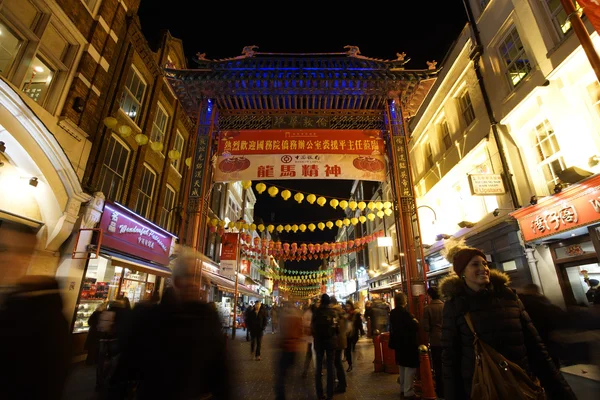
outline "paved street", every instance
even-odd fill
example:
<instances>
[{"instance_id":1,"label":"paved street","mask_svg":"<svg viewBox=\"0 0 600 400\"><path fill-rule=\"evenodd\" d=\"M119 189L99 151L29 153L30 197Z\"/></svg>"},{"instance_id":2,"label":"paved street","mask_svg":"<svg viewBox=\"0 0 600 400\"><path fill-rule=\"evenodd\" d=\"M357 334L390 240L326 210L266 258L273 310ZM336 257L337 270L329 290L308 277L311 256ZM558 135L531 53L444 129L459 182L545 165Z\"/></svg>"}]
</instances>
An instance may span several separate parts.
<instances>
[{"instance_id":1,"label":"paved street","mask_svg":"<svg viewBox=\"0 0 600 400\"><path fill-rule=\"evenodd\" d=\"M251 400L274 399L275 366L277 351L274 347L278 335L267 332L263 339L262 361L252 361L250 355L250 343L246 342L244 330L239 330L235 341L229 342L234 368L234 377L237 399ZM346 374L348 386L346 393L334 395L337 400L365 399L399 399L399 386L396 382L397 374L377 373L373 372L373 346L371 341L365 338L360 340L357 346L357 358L354 362L354 370ZM73 371L64 396L64 400L99 400L93 391L94 383L94 368L78 365ZM312 365L308 377L304 379L300 376L305 354L300 354L296 363L296 367L290 375L287 384L287 400L295 400L316 399L316 393L314 387L314 369ZM343 368L348 368L345 362ZM327 385L323 377L324 386Z\"/></svg>"}]
</instances>

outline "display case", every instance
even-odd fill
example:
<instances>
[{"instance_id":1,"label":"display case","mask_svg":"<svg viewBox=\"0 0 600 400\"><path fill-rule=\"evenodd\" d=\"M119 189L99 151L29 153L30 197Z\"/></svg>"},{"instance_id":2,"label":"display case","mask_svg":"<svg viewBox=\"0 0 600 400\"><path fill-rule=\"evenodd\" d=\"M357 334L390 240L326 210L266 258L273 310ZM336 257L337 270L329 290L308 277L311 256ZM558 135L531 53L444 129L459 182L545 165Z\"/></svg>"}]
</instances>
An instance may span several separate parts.
<instances>
[{"instance_id":1,"label":"display case","mask_svg":"<svg viewBox=\"0 0 600 400\"><path fill-rule=\"evenodd\" d=\"M89 331L89 327L88 322L89 318L92 314L98 307L104 303L104 300L81 300L77 307L76 315L74 324L73 333L83 333Z\"/></svg>"}]
</instances>

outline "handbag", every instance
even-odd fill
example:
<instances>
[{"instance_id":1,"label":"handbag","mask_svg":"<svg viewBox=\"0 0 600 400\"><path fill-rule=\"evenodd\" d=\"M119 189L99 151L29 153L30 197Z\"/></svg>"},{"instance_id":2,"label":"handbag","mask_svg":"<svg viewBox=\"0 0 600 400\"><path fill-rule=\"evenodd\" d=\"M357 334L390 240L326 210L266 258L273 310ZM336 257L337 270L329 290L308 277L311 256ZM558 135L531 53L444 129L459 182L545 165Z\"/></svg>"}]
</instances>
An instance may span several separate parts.
<instances>
[{"instance_id":1,"label":"handbag","mask_svg":"<svg viewBox=\"0 0 600 400\"><path fill-rule=\"evenodd\" d=\"M474 328L470 314L466 312L465 319L474 336L473 344L475 355L475 368L472 382L471 399L482 400L542 400L546 399L545 392L538 379L530 377L519 365L507 359L479 338Z\"/></svg>"}]
</instances>

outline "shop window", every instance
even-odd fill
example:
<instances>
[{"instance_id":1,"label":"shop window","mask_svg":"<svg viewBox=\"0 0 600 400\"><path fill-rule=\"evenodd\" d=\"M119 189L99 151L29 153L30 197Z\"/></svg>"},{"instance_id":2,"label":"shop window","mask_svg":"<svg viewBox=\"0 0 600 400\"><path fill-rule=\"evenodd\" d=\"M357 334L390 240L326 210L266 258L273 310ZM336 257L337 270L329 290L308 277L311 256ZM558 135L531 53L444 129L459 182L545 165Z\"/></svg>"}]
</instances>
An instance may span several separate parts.
<instances>
[{"instance_id":1,"label":"shop window","mask_svg":"<svg viewBox=\"0 0 600 400\"><path fill-rule=\"evenodd\" d=\"M159 221L159 225L165 229L169 231L172 227L172 222L173 212L175 201L176 195L174 190L167 184L164 199L160 214Z\"/></svg>"},{"instance_id":2,"label":"shop window","mask_svg":"<svg viewBox=\"0 0 600 400\"><path fill-rule=\"evenodd\" d=\"M0 74L6 77L17 56L19 50L23 42L4 24L0 22Z\"/></svg>"},{"instance_id":3,"label":"shop window","mask_svg":"<svg viewBox=\"0 0 600 400\"><path fill-rule=\"evenodd\" d=\"M152 127L150 138L151 142L158 142L163 143L167 129L168 121L169 118L167 113L160 103L159 103L157 108Z\"/></svg>"},{"instance_id":4,"label":"shop window","mask_svg":"<svg viewBox=\"0 0 600 400\"><path fill-rule=\"evenodd\" d=\"M552 190L559 181L558 174L566 168L565 161L561 154L561 150L555 133L551 125L548 120L545 120L536 126L533 131L534 149L537 157L538 167L542 173L549 190Z\"/></svg>"},{"instance_id":5,"label":"shop window","mask_svg":"<svg viewBox=\"0 0 600 400\"><path fill-rule=\"evenodd\" d=\"M178 129L176 132L176 134L173 148L178 151L181 156L177 159L172 161L172 164L174 168L178 171L180 170L181 162L183 155L184 143L184 139Z\"/></svg>"},{"instance_id":6,"label":"shop window","mask_svg":"<svg viewBox=\"0 0 600 400\"><path fill-rule=\"evenodd\" d=\"M572 26L570 21L561 3L561 0L541 0L542 5L546 10L550 16L554 27L561 37L571 30ZM577 2L573 1L576 9L578 10L581 8Z\"/></svg>"},{"instance_id":7,"label":"shop window","mask_svg":"<svg viewBox=\"0 0 600 400\"><path fill-rule=\"evenodd\" d=\"M107 200L111 200L120 201L122 193L123 185L128 164L130 152L128 148L113 134L108 141L107 149L105 153L102 168L100 174L98 186L105 196Z\"/></svg>"},{"instance_id":8,"label":"shop window","mask_svg":"<svg viewBox=\"0 0 600 400\"><path fill-rule=\"evenodd\" d=\"M532 69L530 62L516 28L513 26L506 35L498 47L499 56L504 65L504 72L511 87L516 87L529 73Z\"/></svg>"},{"instance_id":9,"label":"shop window","mask_svg":"<svg viewBox=\"0 0 600 400\"><path fill-rule=\"evenodd\" d=\"M155 186L156 176L155 172L150 169L147 165L144 165L141 179L140 184L138 188L138 195L135 209L137 213L145 218L148 218L152 207L152 200Z\"/></svg>"},{"instance_id":10,"label":"shop window","mask_svg":"<svg viewBox=\"0 0 600 400\"><path fill-rule=\"evenodd\" d=\"M120 101L120 108L124 111L127 116L137 123L141 114L141 108L146 88L146 84L142 78L141 74L136 69L133 65L130 68L124 89Z\"/></svg>"},{"instance_id":11,"label":"shop window","mask_svg":"<svg viewBox=\"0 0 600 400\"><path fill-rule=\"evenodd\" d=\"M475 119L475 114L469 93L466 89L458 98L458 100L460 111L466 126L470 126Z\"/></svg>"},{"instance_id":12,"label":"shop window","mask_svg":"<svg viewBox=\"0 0 600 400\"><path fill-rule=\"evenodd\" d=\"M22 89L28 96L38 103L42 104L49 90L56 72L53 68L36 56L31 63L29 68L25 76L26 77Z\"/></svg>"}]
</instances>

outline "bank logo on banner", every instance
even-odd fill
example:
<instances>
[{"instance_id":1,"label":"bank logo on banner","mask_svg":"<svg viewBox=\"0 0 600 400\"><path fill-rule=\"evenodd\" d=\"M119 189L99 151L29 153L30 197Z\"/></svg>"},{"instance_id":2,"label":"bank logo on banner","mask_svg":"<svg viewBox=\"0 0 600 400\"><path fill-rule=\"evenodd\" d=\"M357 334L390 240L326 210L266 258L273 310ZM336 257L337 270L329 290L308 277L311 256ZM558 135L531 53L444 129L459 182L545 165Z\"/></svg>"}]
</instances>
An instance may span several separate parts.
<instances>
[{"instance_id":1,"label":"bank logo on banner","mask_svg":"<svg viewBox=\"0 0 600 400\"><path fill-rule=\"evenodd\" d=\"M222 244L220 262L220 275L227 277L233 278L235 279L237 268L237 248L239 241L239 233L224 233L222 236Z\"/></svg>"},{"instance_id":2,"label":"bank logo on banner","mask_svg":"<svg viewBox=\"0 0 600 400\"><path fill-rule=\"evenodd\" d=\"M384 155L384 145L380 130L363 130L293 129L291 130L259 130L225 131L220 132L217 164L215 170L215 182L250 180L313 179L337 179L385 181L386 167Z\"/></svg>"}]
</instances>

